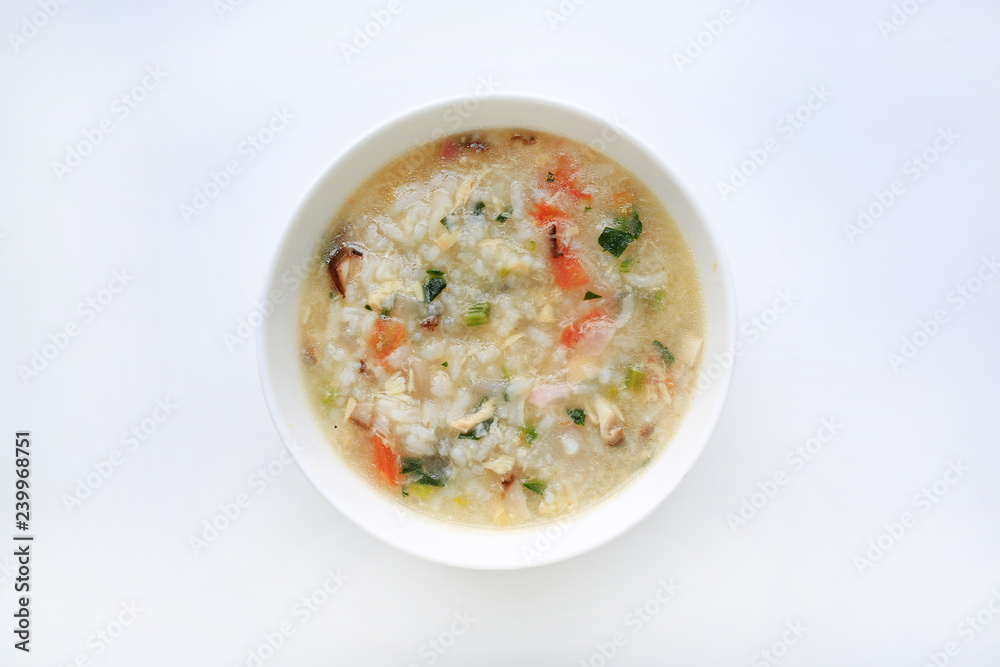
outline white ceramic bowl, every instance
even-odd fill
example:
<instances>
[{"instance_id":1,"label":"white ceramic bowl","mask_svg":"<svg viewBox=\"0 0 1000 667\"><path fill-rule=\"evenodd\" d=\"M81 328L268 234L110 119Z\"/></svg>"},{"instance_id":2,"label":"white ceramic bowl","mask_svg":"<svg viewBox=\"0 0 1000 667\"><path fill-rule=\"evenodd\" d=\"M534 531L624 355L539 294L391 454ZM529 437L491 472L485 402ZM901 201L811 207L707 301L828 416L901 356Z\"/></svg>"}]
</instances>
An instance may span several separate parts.
<instances>
[{"instance_id":1,"label":"white ceramic bowl","mask_svg":"<svg viewBox=\"0 0 1000 667\"><path fill-rule=\"evenodd\" d=\"M494 569L518 568L555 562L591 550L627 530L651 512L682 480L702 451L718 419L730 381L732 364L723 362L735 338L734 297L726 258L714 234L671 172L640 143L595 115L557 102L521 95L496 95L481 99L449 100L406 113L369 134L334 162L312 187L289 224L268 277L265 298L275 307L258 332L258 354L263 390L276 427L306 476L337 508L370 533L407 552L442 563L473 568ZM298 307L301 289L295 272L315 255L319 239L346 198L382 164L420 143L465 130L495 126L509 126L558 133L599 149L637 175L662 200L688 242L701 277L706 305L707 329L698 394L671 443L633 482L603 501L562 520L525 528L479 529L444 523L408 510L353 472L327 441L314 416L305 391L299 356Z\"/></svg>"}]
</instances>

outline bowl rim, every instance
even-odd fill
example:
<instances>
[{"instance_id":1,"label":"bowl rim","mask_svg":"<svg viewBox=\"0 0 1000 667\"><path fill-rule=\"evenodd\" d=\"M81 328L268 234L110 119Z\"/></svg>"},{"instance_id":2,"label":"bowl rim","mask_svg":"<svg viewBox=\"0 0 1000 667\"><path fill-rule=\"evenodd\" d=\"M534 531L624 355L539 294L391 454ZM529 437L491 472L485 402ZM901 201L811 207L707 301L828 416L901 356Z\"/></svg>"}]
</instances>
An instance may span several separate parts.
<instances>
[{"instance_id":1,"label":"bowl rim","mask_svg":"<svg viewBox=\"0 0 1000 667\"><path fill-rule=\"evenodd\" d=\"M407 553L436 563L472 569L491 570L519 569L556 563L597 549L641 523L674 492L701 456L717 425L731 384L735 354L722 367L722 375L711 380L717 388L714 399L703 419L703 433L673 484L648 503L630 513L625 523L588 540L579 548L541 555L537 561L476 562L420 548L376 529L318 480L318 475L303 460L294 435L285 423L269 361L268 343L273 325L271 317L265 317L256 331L258 374L268 411L285 447L304 475L324 498L366 532ZM335 174L380 136L407 122L435 112L439 113L469 101L472 95L445 97L409 108L378 124L337 154L311 183L286 222L272 254L262 290L265 300L278 282L284 266L282 259L314 200L318 198ZM713 260L720 289L723 325L721 333L726 349L731 349L737 340L735 291L728 258L716 231L697 205L689 190L658 154L616 122L612 131L666 176L702 234ZM628 488L647 475L645 471L634 476L601 500L557 519L513 528L480 528L451 523L415 512L411 515L426 527L433 526L460 535L486 534L497 541L527 533L538 534L548 526L575 521L600 508L612 504ZM538 94L518 92L495 92L476 99L481 104L525 104L546 107L596 125L611 125L608 120L589 110L567 102ZM422 144L437 139L422 137L419 142L406 146L381 161L382 165ZM477 128L499 127L493 122L445 132L440 137ZM707 352L703 348L699 380L705 372L708 363ZM296 287L290 300L296 311L301 289ZM671 445L668 441L653 460L661 460ZM681 422L687 421L694 406L693 402ZM647 184L658 198L663 194ZM363 183L372 173L366 173L358 183ZM699 274L703 289L706 276ZM673 218L672 207L663 202ZM557 130L540 130L559 135ZM689 246L691 240L681 232ZM522 122L511 126L525 126Z\"/></svg>"}]
</instances>

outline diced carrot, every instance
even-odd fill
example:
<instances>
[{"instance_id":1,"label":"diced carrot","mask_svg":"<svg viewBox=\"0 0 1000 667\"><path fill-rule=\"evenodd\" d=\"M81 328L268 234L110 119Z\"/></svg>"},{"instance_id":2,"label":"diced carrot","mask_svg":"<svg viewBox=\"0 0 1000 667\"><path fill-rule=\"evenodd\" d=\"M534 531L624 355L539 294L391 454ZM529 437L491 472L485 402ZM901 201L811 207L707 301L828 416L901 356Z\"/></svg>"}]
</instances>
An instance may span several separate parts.
<instances>
[{"instance_id":1,"label":"diced carrot","mask_svg":"<svg viewBox=\"0 0 1000 667\"><path fill-rule=\"evenodd\" d=\"M554 224L564 224L568 219L567 215L561 208L544 201L536 204L531 211L531 215L534 219L538 227L545 227Z\"/></svg>"},{"instance_id":2,"label":"diced carrot","mask_svg":"<svg viewBox=\"0 0 1000 667\"><path fill-rule=\"evenodd\" d=\"M376 321L369 342L377 360L383 360L399 347L406 339L406 326L400 319L388 317L379 317Z\"/></svg>"},{"instance_id":3,"label":"diced carrot","mask_svg":"<svg viewBox=\"0 0 1000 667\"><path fill-rule=\"evenodd\" d=\"M554 172L552 172L552 180L548 181L548 173L546 173L546 185L551 189L560 190L577 199L582 199L588 201L592 199L592 195L581 190L578 186L577 181L579 170L575 161L569 156L565 154L560 154L557 165Z\"/></svg>"},{"instance_id":4,"label":"diced carrot","mask_svg":"<svg viewBox=\"0 0 1000 667\"><path fill-rule=\"evenodd\" d=\"M590 278L579 259L572 252L563 247L561 256L552 257L552 269L554 277L558 285L564 289L570 289L588 284L590 282Z\"/></svg>"},{"instance_id":5,"label":"diced carrot","mask_svg":"<svg viewBox=\"0 0 1000 667\"><path fill-rule=\"evenodd\" d=\"M372 433L371 438L374 465L378 473L390 484L395 486L400 484L401 479L399 461L399 457L393 451L382 436L377 433Z\"/></svg>"},{"instance_id":6,"label":"diced carrot","mask_svg":"<svg viewBox=\"0 0 1000 667\"><path fill-rule=\"evenodd\" d=\"M610 318L604 311L596 310L589 313L564 329L561 335L561 341L563 345L569 348L575 347L588 333L593 328L598 326L602 327L612 323Z\"/></svg>"}]
</instances>

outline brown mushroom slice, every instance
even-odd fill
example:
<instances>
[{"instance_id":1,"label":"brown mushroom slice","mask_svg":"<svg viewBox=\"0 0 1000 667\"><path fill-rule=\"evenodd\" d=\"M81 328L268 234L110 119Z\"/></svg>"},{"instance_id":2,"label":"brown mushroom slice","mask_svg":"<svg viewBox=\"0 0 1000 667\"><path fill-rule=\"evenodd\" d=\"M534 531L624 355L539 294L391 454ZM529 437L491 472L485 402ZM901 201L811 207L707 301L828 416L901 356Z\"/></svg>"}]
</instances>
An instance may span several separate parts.
<instances>
[{"instance_id":1,"label":"brown mushroom slice","mask_svg":"<svg viewBox=\"0 0 1000 667\"><path fill-rule=\"evenodd\" d=\"M330 257L328 263L328 270L333 286L341 295L345 295L347 283L350 277L352 268L363 257L363 253L359 249L343 243Z\"/></svg>"},{"instance_id":2,"label":"brown mushroom slice","mask_svg":"<svg viewBox=\"0 0 1000 667\"><path fill-rule=\"evenodd\" d=\"M624 421L621 412L607 400L598 396L594 401L595 412L600 428L600 434L603 441L607 446L616 447L624 443Z\"/></svg>"}]
</instances>

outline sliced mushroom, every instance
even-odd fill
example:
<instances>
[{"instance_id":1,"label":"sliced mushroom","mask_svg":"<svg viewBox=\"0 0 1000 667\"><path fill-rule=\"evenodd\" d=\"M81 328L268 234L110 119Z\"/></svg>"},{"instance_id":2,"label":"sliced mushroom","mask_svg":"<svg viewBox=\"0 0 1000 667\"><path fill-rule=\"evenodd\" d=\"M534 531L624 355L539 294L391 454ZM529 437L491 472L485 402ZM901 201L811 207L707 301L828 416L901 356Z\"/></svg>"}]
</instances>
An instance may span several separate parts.
<instances>
[{"instance_id":1,"label":"sliced mushroom","mask_svg":"<svg viewBox=\"0 0 1000 667\"><path fill-rule=\"evenodd\" d=\"M594 399L595 412L600 428L601 438L607 446L616 447L620 445L624 442L624 420L622 415L618 408L602 397L598 397Z\"/></svg>"},{"instance_id":2,"label":"sliced mushroom","mask_svg":"<svg viewBox=\"0 0 1000 667\"><path fill-rule=\"evenodd\" d=\"M334 288L343 296L346 290L346 285L350 278L352 267L359 259L363 257L363 253L359 249L343 243L330 257L328 263L328 271Z\"/></svg>"}]
</instances>

